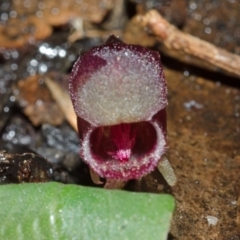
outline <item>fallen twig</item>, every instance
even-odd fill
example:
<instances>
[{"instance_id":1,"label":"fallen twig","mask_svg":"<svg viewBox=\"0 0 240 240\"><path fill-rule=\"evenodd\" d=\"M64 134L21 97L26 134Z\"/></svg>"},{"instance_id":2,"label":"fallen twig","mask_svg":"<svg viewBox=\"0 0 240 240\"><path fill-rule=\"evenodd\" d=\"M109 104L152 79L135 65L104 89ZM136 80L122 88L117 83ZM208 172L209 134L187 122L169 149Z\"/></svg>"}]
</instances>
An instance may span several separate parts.
<instances>
[{"instance_id":1,"label":"fallen twig","mask_svg":"<svg viewBox=\"0 0 240 240\"><path fill-rule=\"evenodd\" d=\"M45 82L52 95L59 107L61 109L70 125L74 128L74 130L78 132L77 124L76 119L76 115L73 109L72 103L68 92L60 87L59 84L55 83L52 79L48 78L45 78Z\"/></svg>"},{"instance_id":2,"label":"fallen twig","mask_svg":"<svg viewBox=\"0 0 240 240\"><path fill-rule=\"evenodd\" d=\"M204 67L216 70L221 70L227 74L236 76L240 78L240 56L231 53L223 49L219 48L212 44L191 35L183 32L179 30L173 25L172 25L165 19L155 10L152 10L144 15L137 16L135 23L139 24L144 29L148 29L161 43L160 50L170 56L184 62L197 66Z\"/></svg>"}]
</instances>

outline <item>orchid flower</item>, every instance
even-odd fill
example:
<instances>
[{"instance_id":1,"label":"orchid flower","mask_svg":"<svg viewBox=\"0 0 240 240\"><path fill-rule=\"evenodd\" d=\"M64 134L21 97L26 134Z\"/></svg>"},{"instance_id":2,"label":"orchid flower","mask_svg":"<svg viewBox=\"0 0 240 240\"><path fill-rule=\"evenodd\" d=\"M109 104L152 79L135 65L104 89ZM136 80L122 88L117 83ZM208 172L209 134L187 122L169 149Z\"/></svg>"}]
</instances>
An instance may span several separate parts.
<instances>
[{"instance_id":1,"label":"orchid flower","mask_svg":"<svg viewBox=\"0 0 240 240\"><path fill-rule=\"evenodd\" d=\"M78 127L81 144L80 154L83 159L90 167L95 172L100 176L105 178L125 180L132 179L137 179L150 172L157 166L162 156L166 150L166 117L167 95L167 88L159 53L140 46L130 45L124 43L114 36L110 36L106 43L100 46L92 48L90 51L80 56L73 68L70 80L70 94L77 117Z\"/></svg>"}]
</instances>

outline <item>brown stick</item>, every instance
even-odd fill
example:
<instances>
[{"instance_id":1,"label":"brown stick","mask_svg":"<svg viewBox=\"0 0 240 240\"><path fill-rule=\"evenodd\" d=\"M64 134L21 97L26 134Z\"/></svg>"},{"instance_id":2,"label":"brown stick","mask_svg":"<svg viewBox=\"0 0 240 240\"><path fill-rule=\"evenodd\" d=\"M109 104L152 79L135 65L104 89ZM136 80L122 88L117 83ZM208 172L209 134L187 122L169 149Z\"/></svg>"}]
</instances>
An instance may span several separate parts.
<instances>
[{"instance_id":1,"label":"brown stick","mask_svg":"<svg viewBox=\"0 0 240 240\"><path fill-rule=\"evenodd\" d=\"M59 107L61 109L70 125L71 125L76 132L78 131L76 119L76 115L73 109L72 103L69 95L68 91L65 90L61 88L59 84L55 83L52 79L48 78L45 78L45 83Z\"/></svg>"},{"instance_id":2,"label":"brown stick","mask_svg":"<svg viewBox=\"0 0 240 240\"><path fill-rule=\"evenodd\" d=\"M156 36L158 41L162 43L160 47L161 50L168 55L181 61L187 62L187 63L202 67L213 67L215 71L216 68L221 70L228 74L240 77L240 56L231 53L223 49L219 48L212 44L186 33L182 32L172 25L165 19L155 10L151 10L143 16L138 16L136 20L143 28L147 28Z\"/></svg>"}]
</instances>

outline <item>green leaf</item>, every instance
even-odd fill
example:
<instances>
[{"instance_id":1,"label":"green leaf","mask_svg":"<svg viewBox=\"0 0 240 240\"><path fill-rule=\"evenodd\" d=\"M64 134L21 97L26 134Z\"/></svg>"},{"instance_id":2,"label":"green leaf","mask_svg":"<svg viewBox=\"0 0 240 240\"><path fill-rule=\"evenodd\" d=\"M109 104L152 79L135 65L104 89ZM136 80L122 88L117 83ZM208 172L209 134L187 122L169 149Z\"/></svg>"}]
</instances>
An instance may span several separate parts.
<instances>
[{"instance_id":1,"label":"green leaf","mask_svg":"<svg viewBox=\"0 0 240 240\"><path fill-rule=\"evenodd\" d=\"M122 240L129 239L136 240L166 239L170 226L170 222L174 206L174 200L172 196L159 194L135 193L116 190L108 190L72 185L65 185L58 183L43 183L41 184L34 184L6 185L0 186L0 239L9 240L32 240L37 239L56 240L60 239L64 240L75 239L80 240L84 239L95 240L113 240L117 239Z\"/></svg>"}]
</instances>

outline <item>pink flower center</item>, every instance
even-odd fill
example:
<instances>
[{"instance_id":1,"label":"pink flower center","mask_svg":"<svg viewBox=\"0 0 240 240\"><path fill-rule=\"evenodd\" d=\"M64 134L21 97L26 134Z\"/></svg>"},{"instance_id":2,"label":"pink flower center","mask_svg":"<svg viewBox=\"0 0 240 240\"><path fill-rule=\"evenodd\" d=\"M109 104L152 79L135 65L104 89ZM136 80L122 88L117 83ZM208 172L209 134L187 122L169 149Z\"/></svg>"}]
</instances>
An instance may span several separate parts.
<instances>
[{"instance_id":1,"label":"pink flower center","mask_svg":"<svg viewBox=\"0 0 240 240\"><path fill-rule=\"evenodd\" d=\"M116 150L107 153L115 159L120 161L121 162L127 162L129 159L131 155L133 146L134 146L136 139L136 130L135 132L131 124L120 124L112 127L110 131L111 138L113 142L116 147Z\"/></svg>"},{"instance_id":2,"label":"pink flower center","mask_svg":"<svg viewBox=\"0 0 240 240\"><path fill-rule=\"evenodd\" d=\"M148 122L141 122L137 123L122 123L117 125L101 127L96 128L92 133L90 139L91 153L97 161L103 162L112 161L117 161L121 163L126 163L130 161L133 161L146 155L154 149L156 144L156 133L152 125Z\"/></svg>"}]
</instances>

